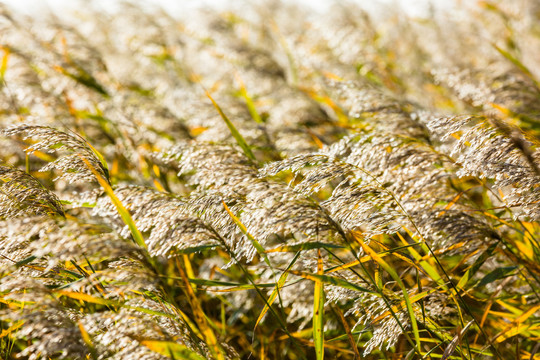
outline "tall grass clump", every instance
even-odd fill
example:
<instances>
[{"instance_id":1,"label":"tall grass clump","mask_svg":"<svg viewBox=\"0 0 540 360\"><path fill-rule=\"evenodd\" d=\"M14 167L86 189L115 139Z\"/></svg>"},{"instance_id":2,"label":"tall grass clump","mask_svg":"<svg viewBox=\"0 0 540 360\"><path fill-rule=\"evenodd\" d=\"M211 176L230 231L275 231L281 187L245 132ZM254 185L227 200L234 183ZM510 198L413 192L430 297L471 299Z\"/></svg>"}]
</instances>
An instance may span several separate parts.
<instances>
[{"instance_id":1,"label":"tall grass clump","mask_svg":"<svg viewBox=\"0 0 540 360\"><path fill-rule=\"evenodd\" d=\"M323 14L281 1L231 4L227 11L193 10L177 19L160 9L124 2L110 13L81 1L78 12L29 17L0 5L0 359L540 359L540 6L533 0L514 2L490 0L443 10L436 7L422 17L410 17L397 7L369 14L353 3L335 4Z\"/></svg>"}]
</instances>

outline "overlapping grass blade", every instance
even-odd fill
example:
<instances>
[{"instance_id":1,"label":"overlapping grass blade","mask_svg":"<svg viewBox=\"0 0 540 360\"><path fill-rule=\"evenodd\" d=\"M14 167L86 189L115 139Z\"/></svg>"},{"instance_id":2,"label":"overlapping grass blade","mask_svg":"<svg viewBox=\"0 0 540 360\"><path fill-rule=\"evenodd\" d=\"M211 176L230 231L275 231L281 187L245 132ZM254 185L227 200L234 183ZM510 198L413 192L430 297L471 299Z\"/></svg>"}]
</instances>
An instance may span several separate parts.
<instances>
[{"instance_id":1,"label":"overlapping grass blade","mask_svg":"<svg viewBox=\"0 0 540 360\"><path fill-rule=\"evenodd\" d=\"M313 318L313 340L314 338L316 356L318 360L322 360L324 357L324 289L323 282L319 279L315 281L314 291ZM324 272L323 262L320 249L318 251L317 275L322 275Z\"/></svg>"}]
</instances>

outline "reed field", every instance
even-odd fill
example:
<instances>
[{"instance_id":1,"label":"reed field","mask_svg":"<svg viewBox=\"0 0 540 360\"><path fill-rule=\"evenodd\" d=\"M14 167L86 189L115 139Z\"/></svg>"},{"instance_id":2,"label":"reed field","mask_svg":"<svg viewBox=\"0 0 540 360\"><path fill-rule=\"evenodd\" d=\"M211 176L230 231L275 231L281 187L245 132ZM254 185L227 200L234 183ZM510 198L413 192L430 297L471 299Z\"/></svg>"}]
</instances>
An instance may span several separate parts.
<instances>
[{"instance_id":1,"label":"reed field","mask_svg":"<svg viewBox=\"0 0 540 360\"><path fill-rule=\"evenodd\" d=\"M125 1L109 12L82 0L78 10L26 15L0 3L0 359L194 359L400 359L511 360L540 359L540 1L535 0L458 2L454 10L435 6L424 15L412 16L393 4L368 13L355 3L340 2L321 12L282 0L232 2L229 9L189 8L177 17L162 9Z\"/></svg>"}]
</instances>

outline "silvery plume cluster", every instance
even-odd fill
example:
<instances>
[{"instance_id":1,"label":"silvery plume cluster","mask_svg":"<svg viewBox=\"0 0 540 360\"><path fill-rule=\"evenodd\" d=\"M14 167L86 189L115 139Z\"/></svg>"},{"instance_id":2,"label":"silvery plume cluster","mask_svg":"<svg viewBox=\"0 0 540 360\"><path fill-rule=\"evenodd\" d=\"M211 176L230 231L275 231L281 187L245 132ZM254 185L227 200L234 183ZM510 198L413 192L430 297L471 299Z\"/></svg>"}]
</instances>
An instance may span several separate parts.
<instances>
[{"instance_id":1,"label":"silvery plume cluster","mask_svg":"<svg viewBox=\"0 0 540 360\"><path fill-rule=\"evenodd\" d=\"M411 359L536 359L540 353L540 154L540 5L534 1L484 1L412 16L397 7L369 13L353 3L334 4L322 14L299 5L273 1L232 3L227 10L187 9L178 18L161 9L125 2L109 13L82 1L77 11L29 17L0 4L0 354L3 359Z\"/></svg>"}]
</instances>

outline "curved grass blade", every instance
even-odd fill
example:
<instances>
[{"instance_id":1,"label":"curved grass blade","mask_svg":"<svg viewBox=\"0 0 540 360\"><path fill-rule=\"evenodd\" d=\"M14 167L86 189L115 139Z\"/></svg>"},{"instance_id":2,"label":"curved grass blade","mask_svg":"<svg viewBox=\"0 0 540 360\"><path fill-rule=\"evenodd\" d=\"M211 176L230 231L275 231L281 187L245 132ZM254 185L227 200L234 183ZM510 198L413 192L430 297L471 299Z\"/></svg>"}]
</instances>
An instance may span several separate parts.
<instances>
[{"instance_id":1,"label":"curved grass blade","mask_svg":"<svg viewBox=\"0 0 540 360\"><path fill-rule=\"evenodd\" d=\"M241 285L241 284L230 282L213 280L207 279L193 278L189 278L189 282L193 284L204 286L237 286Z\"/></svg>"},{"instance_id":2,"label":"curved grass blade","mask_svg":"<svg viewBox=\"0 0 540 360\"><path fill-rule=\"evenodd\" d=\"M345 332L346 332L347 338L355 355L354 360L361 359L361 357L359 351L351 331L351 329L344 316L342 311L338 307L334 306L332 306L332 308L334 312L337 316L341 323Z\"/></svg>"},{"instance_id":3,"label":"curved grass blade","mask_svg":"<svg viewBox=\"0 0 540 360\"><path fill-rule=\"evenodd\" d=\"M535 314L540 309L540 305L536 305L524 312L502 331L500 332L491 339L491 341L499 343L511 337L521 333L527 330L539 330L540 326L536 325L528 324L523 324L526 320Z\"/></svg>"},{"instance_id":4,"label":"curved grass blade","mask_svg":"<svg viewBox=\"0 0 540 360\"><path fill-rule=\"evenodd\" d=\"M225 360L226 356L221 348L213 331L203 310L199 300L196 295L182 266L178 266L178 270L184 283L184 288L193 312L196 322L213 357L219 360Z\"/></svg>"},{"instance_id":5,"label":"curved grass blade","mask_svg":"<svg viewBox=\"0 0 540 360\"><path fill-rule=\"evenodd\" d=\"M120 304L119 302L105 299L80 292L61 290L56 293L61 296L65 296L73 299L83 301L88 303L92 303L100 305L113 306L119 306Z\"/></svg>"},{"instance_id":6,"label":"curved grass blade","mask_svg":"<svg viewBox=\"0 0 540 360\"><path fill-rule=\"evenodd\" d=\"M211 101L225 123L228 127L232 135L235 139L237 143L241 148L246 156L250 159L255 162L256 159L249 146L243 137L230 120L225 114L219 106L212 97L209 92L205 90L206 95Z\"/></svg>"},{"instance_id":7,"label":"curved grass blade","mask_svg":"<svg viewBox=\"0 0 540 360\"><path fill-rule=\"evenodd\" d=\"M77 71L78 72L71 72L64 68L60 66L55 66L54 69L84 86L97 92L104 96L104 97L109 98L110 96L105 88L99 83L95 77L94 77L80 66L75 66Z\"/></svg>"},{"instance_id":8,"label":"curved grass blade","mask_svg":"<svg viewBox=\"0 0 540 360\"><path fill-rule=\"evenodd\" d=\"M81 158L85 163L90 170L94 175L106 193L109 197L116 208L123 221L128 227L130 230L134 240L140 247L146 250L147 248L143 237L132 218L129 212L115 194L112 188L109 184L97 171L89 162L88 160L81 156Z\"/></svg>"},{"instance_id":9,"label":"curved grass blade","mask_svg":"<svg viewBox=\"0 0 540 360\"><path fill-rule=\"evenodd\" d=\"M297 253L285 271L281 275L274 289L266 303L258 318L254 327L255 329L266 313L275 300L279 292L284 285L289 273L290 269L299 257L300 253L301 252L297 252Z\"/></svg>"},{"instance_id":10,"label":"curved grass blade","mask_svg":"<svg viewBox=\"0 0 540 360\"><path fill-rule=\"evenodd\" d=\"M173 359L200 360L204 360L205 358L193 351L188 348L182 344L170 341L144 340L140 342L140 343L148 348L153 351L162 355L167 356Z\"/></svg>"},{"instance_id":11,"label":"curved grass blade","mask_svg":"<svg viewBox=\"0 0 540 360\"><path fill-rule=\"evenodd\" d=\"M468 284L472 277L479 269L484 263L493 253L498 244L497 243L492 245L481 254L474 263L465 273L461 278L456 287L459 290L464 288Z\"/></svg>"},{"instance_id":12,"label":"curved grass blade","mask_svg":"<svg viewBox=\"0 0 540 360\"><path fill-rule=\"evenodd\" d=\"M442 356L441 360L445 360L449 359L452 354L454 353L459 342L461 342L462 336L466 333L469 328L474 322L475 321L470 321L463 329L459 331L447 347L444 352Z\"/></svg>"},{"instance_id":13,"label":"curved grass blade","mask_svg":"<svg viewBox=\"0 0 540 360\"><path fill-rule=\"evenodd\" d=\"M313 335L317 360L322 360L324 357L324 290L323 283L320 279L315 281L314 298L313 323ZM318 253L317 274L320 275L324 274L323 262L320 249L319 248Z\"/></svg>"},{"instance_id":14,"label":"curved grass blade","mask_svg":"<svg viewBox=\"0 0 540 360\"><path fill-rule=\"evenodd\" d=\"M1 49L4 53L0 65L0 87L2 87L4 80L4 79L8 64L8 60L11 52L9 47L5 46L0 46L0 51Z\"/></svg>"},{"instance_id":15,"label":"curved grass blade","mask_svg":"<svg viewBox=\"0 0 540 360\"><path fill-rule=\"evenodd\" d=\"M507 276L519 268L516 266L505 266L507 267L503 267L497 268L489 273L485 276L476 284L475 283L475 287L481 287L493 282L494 281L503 278Z\"/></svg>"},{"instance_id":16,"label":"curved grass blade","mask_svg":"<svg viewBox=\"0 0 540 360\"><path fill-rule=\"evenodd\" d=\"M429 289L431 290L422 291L424 292L415 295L410 298L411 303L415 303L434 293L438 291L438 289ZM377 322L381 320L387 316L391 315L391 311L389 310L383 313L375 318L372 322ZM397 312L404 308L406 305L405 301L401 301L400 305L398 306L392 306L392 310L393 312Z\"/></svg>"},{"instance_id":17,"label":"curved grass blade","mask_svg":"<svg viewBox=\"0 0 540 360\"><path fill-rule=\"evenodd\" d=\"M81 336L84 342L90 351L90 355L93 359L97 359L97 353L95 348L92 342L91 338L89 334L84 327L82 323L83 322L78 321L77 323L80 333L81 331Z\"/></svg>"},{"instance_id":18,"label":"curved grass blade","mask_svg":"<svg viewBox=\"0 0 540 360\"><path fill-rule=\"evenodd\" d=\"M236 73L235 76L237 83L239 86L240 90L238 91L238 95L243 98L245 102L249 112L254 121L260 124L264 123L254 103L253 99L248 92L244 83L238 73Z\"/></svg>"},{"instance_id":19,"label":"curved grass blade","mask_svg":"<svg viewBox=\"0 0 540 360\"><path fill-rule=\"evenodd\" d=\"M370 247L362 241L359 237L355 236L355 238L365 252L372 257L373 260L379 264L394 280L398 284L402 291L411 323L412 331L414 335L416 344L416 351L419 352L420 346L420 337L417 324L416 319L412 305L411 301L406 288L401 279L396 272L391 266L387 263Z\"/></svg>"},{"instance_id":20,"label":"curved grass blade","mask_svg":"<svg viewBox=\"0 0 540 360\"><path fill-rule=\"evenodd\" d=\"M238 217L234 215L223 200L223 205L225 209L231 218L240 229L244 235L248 238L257 251L261 257L270 268L273 268L267 256L264 248L260 244L247 230L247 229L238 218Z\"/></svg>"},{"instance_id":21,"label":"curved grass blade","mask_svg":"<svg viewBox=\"0 0 540 360\"><path fill-rule=\"evenodd\" d=\"M358 259L338 266L336 266L325 270L325 273L329 273L346 269L372 260L372 259L368 254ZM396 255L397 251L411 247L416 246L416 244L408 244L410 245L401 246L396 248L390 249L378 254L382 257L393 254L403 260L409 262L414 266L417 267L415 264L405 257L398 254ZM325 248L328 246L324 246Z\"/></svg>"}]
</instances>

